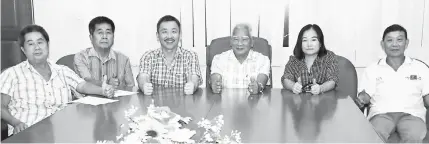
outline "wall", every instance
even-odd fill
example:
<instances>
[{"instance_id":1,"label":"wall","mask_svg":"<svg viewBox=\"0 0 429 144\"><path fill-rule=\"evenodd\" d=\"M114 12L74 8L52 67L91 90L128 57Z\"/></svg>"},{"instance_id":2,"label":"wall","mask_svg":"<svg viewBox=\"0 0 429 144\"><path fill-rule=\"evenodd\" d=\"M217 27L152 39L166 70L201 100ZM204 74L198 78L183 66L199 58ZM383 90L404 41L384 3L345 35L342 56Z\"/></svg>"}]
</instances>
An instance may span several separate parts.
<instances>
[{"instance_id":1,"label":"wall","mask_svg":"<svg viewBox=\"0 0 429 144\"><path fill-rule=\"evenodd\" d=\"M408 31L410 42L407 54L429 62L429 58L425 56L429 51L429 0L362 0L358 1L352 0L217 0L95 0L88 1L83 0L42 0L34 2L34 11L35 23L45 27L51 38L51 60L55 61L64 56L71 53L76 53L85 48L91 46L89 39L88 24L91 19L97 16L102 15L109 17L115 22L116 26L114 49L122 52L129 56L136 72L141 55L147 50L159 47L156 37L156 21L165 14L176 16L182 23L182 46L193 50L198 53L202 69L205 70L205 47L210 44L212 39L229 35L234 25L239 22L246 22L252 25L253 29L252 35L267 39L273 48L273 59L272 63L274 87L281 87L279 79L283 72L284 66L288 60L288 56L292 54L298 32L306 24L315 23L322 27L325 37L325 41L327 48L349 59L357 68L358 73L367 65L384 55L379 45L383 31L389 25L396 23L403 25ZM285 9L289 5L289 47L282 47Z\"/></svg>"}]
</instances>

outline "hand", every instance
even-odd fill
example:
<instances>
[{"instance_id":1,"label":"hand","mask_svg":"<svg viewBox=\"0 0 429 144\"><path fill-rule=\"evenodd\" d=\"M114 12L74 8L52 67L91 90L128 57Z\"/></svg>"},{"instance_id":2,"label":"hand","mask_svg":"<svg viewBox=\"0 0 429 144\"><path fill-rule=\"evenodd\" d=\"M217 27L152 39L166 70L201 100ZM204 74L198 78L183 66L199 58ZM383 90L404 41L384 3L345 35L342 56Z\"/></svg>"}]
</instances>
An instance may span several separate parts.
<instances>
[{"instance_id":1,"label":"hand","mask_svg":"<svg viewBox=\"0 0 429 144\"><path fill-rule=\"evenodd\" d=\"M187 75L187 83L185 85L184 91L186 95L192 95L196 89L195 85L192 80L192 75L193 74L189 73Z\"/></svg>"},{"instance_id":2,"label":"hand","mask_svg":"<svg viewBox=\"0 0 429 144\"><path fill-rule=\"evenodd\" d=\"M298 94L302 92L302 87L301 78L298 78L298 82L297 82L294 84L292 89L293 93Z\"/></svg>"},{"instance_id":3,"label":"hand","mask_svg":"<svg viewBox=\"0 0 429 144\"><path fill-rule=\"evenodd\" d=\"M363 91L359 93L355 101L359 107L360 108L361 108L366 104L370 103L370 99L371 99L369 95L370 94L368 94L364 91Z\"/></svg>"},{"instance_id":4,"label":"hand","mask_svg":"<svg viewBox=\"0 0 429 144\"><path fill-rule=\"evenodd\" d=\"M311 87L311 93L315 95L319 94L321 92L321 88L319 84L317 84L316 79L313 79L313 85Z\"/></svg>"},{"instance_id":5,"label":"hand","mask_svg":"<svg viewBox=\"0 0 429 144\"><path fill-rule=\"evenodd\" d=\"M107 98L112 98L114 95L115 90L113 86L112 85L108 85L107 82L107 76L105 76L107 75L103 76L103 80L102 87L103 92L102 92L104 96L109 97Z\"/></svg>"},{"instance_id":6,"label":"hand","mask_svg":"<svg viewBox=\"0 0 429 144\"><path fill-rule=\"evenodd\" d=\"M250 82L248 86L248 90L250 93L251 94L258 94L259 92L259 86L257 82L254 77L251 77L250 80Z\"/></svg>"},{"instance_id":7,"label":"hand","mask_svg":"<svg viewBox=\"0 0 429 144\"><path fill-rule=\"evenodd\" d=\"M216 80L211 83L211 87L214 94L215 93L217 94L221 92L223 87L222 86L222 77L220 75L216 75Z\"/></svg>"},{"instance_id":8,"label":"hand","mask_svg":"<svg viewBox=\"0 0 429 144\"><path fill-rule=\"evenodd\" d=\"M24 123L22 122L20 122L18 123L13 126L14 128L13 132L15 133L13 134L16 134L24 130L25 129L29 127Z\"/></svg>"},{"instance_id":9,"label":"hand","mask_svg":"<svg viewBox=\"0 0 429 144\"><path fill-rule=\"evenodd\" d=\"M192 95L195 89L195 86L193 82L189 81L185 84L185 86L184 91L186 95Z\"/></svg>"},{"instance_id":10,"label":"hand","mask_svg":"<svg viewBox=\"0 0 429 144\"><path fill-rule=\"evenodd\" d=\"M109 79L108 84L114 86L116 89L120 84L119 79L118 78L114 76L114 77Z\"/></svg>"},{"instance_id":11,"label":"hand","mask_svg":"<svg viewBox=\"0 0 429 144\"><path fill-rule=\"evenodd\" d=\"M148 82L146 82L145 84L144 82L143 89L143 93L146 95L152 95L153 91L153 87L152 83Z\"/></svg>"}]
</instances>

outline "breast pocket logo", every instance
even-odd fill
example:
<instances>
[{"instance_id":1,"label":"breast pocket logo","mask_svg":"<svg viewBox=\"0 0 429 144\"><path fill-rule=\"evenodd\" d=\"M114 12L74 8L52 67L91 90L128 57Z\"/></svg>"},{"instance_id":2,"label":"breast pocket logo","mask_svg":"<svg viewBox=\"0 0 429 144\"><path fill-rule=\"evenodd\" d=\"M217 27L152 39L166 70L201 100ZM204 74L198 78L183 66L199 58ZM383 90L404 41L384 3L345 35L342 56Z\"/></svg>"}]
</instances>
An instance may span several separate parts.
<instances>
[{"instance_id":1,"label":"breast pocket logo","mask_svg":"<svg viewBox=\"0 0 429 144\"><path fill-rule=\"evenodd\" d=\"M421 80L421 77L416 75L411 75L408 77L406 77L407 79L412 80Z\"/></svg>"}]
</instances>

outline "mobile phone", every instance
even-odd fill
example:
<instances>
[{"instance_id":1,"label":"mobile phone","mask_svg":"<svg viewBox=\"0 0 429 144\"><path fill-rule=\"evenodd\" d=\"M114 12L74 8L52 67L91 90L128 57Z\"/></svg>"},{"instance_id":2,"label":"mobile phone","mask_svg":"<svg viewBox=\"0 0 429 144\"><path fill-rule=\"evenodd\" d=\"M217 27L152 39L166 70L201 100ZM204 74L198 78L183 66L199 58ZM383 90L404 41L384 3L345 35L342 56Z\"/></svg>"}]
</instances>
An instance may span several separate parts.
<instances>
[{"instance_id":1,"label":"mobile phone","mask_svg":"<svg viewBox=\"0 0 429 144\"><path fill-rule=\"evenodd\" d=\"M314 85L310 83L302 87L302 91L305 92L311 92L311 86Z\"/></svg>"}]
</instances>

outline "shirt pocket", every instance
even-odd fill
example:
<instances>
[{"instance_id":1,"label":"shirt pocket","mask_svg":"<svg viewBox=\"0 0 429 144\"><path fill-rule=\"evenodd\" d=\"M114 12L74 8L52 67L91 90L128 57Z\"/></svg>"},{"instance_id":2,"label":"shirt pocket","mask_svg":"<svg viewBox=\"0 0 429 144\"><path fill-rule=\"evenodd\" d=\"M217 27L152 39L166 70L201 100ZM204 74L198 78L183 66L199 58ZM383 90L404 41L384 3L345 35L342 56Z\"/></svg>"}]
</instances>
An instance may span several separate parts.
<instances>
[{"instance_id":1,"label":"shirt pocket","mask_svg":"<svg viewBox=\"0 0 429 144\"><path fill-rule=\"evenodd\" d=\"M68 102L71 101L72 98L71 91L68 85L64 81L57 79L53 81L53 86L51 98L53 99L52 104L55 105L60 105Z\"/></svg>"},{"instance_id":2,"label":"shirt pocket","mask_svg":"<svg viewBox=\"0 0 429 144\"><path fill-rule=\"evenodd\" d=\"M174 77L175 85L178 86L184 86L184 85L187 81L186 74L182 73L177 73L173 75L175 76Z\"/></svg>"}]
</instances>

